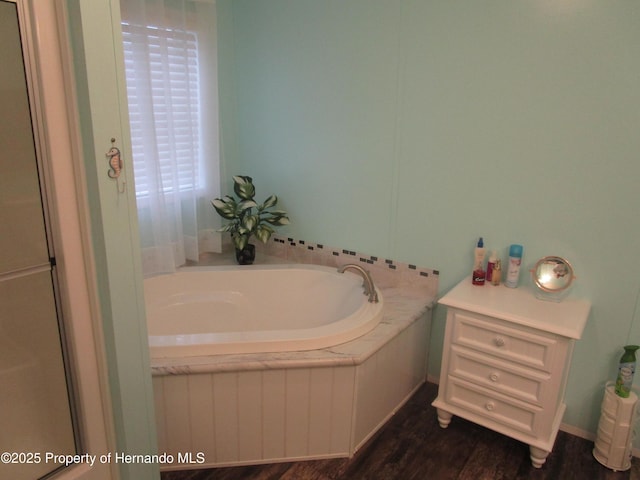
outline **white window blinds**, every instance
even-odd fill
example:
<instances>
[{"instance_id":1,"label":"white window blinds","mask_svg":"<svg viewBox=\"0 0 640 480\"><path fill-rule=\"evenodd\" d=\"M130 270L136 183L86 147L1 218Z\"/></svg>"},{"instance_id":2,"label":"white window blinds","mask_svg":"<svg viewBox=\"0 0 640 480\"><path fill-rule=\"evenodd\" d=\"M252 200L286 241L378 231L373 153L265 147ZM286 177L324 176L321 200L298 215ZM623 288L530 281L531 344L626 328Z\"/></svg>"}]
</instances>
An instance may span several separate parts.
<instances>
[{"instance_id":1,"label":"white window blinds","mask_svg":"<svg viewBox=\"0 0 640 480\"><path fill-rule=\"evenodd\" d=\"M137 198L149 197L150 192L174 193L198 189L202 178L201 169L200 75L198 57L198 40L195 33L162 27L124 23L122 27L132 143L132 150Z\"/></svg>"}]
</instances>

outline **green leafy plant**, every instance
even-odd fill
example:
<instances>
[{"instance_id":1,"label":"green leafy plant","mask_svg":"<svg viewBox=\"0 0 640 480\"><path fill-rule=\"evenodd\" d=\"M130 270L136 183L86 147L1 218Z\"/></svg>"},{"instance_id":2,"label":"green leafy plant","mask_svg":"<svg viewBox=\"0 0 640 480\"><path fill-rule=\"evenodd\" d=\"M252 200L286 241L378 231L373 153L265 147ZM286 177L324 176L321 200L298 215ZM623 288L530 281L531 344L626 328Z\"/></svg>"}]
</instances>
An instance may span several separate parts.
<instances>
[{"instance_id":1,"label":"green leafy plant","mask_svg":"<svg viewBox=\"0 0 640 480\"><path fill-rule=\"evenodd\" d=\"M275 231L272 227L290 224L287 212L280 210L271 210L276 206L278 199L276 195L270 195L262 204L258 204L254 199L256 193L252 178L248 176L233 176L234 192L240 199L236 199L229 195L225 195L224 198L216 198L211 203L218 214L223 218L231 221L217 231L230 233L232 237L235 248L242 251L249 242L250 237L254 236L265 244Z\"/></svg>"}]
</instances>

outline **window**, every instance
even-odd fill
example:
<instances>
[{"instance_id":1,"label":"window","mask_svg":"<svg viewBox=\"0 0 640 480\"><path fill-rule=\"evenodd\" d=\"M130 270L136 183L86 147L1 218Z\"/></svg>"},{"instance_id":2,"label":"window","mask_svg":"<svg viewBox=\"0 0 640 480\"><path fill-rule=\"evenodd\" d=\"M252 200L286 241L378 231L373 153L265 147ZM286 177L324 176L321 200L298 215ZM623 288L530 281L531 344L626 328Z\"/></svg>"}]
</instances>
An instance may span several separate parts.
<instances>
[{"instance_id":1,"label":"window","mask_svg":"<svg viewBox=\"0 0 640 480\"><path fill-rule=\"evenodd\" d=\"M201 169L201 156L200 73L198 53L198 38L194 32L182 31L164 27L139 25L123 22L122 26L132 146L132 152L137 198L147 197L153 191L168 193L198 190L203 180Z\"/></svg>"},{"instance_id":2,"label":"window","mask_svg":"<svg viewBox=\"0 0 640 480\"><path fill-rule=\"evenodd\" d=\"M143 275L171 272L188 260L197 261L201 253L221 249L212 235L214 224L210 211L210 199L219 196L219 145L218 122L216 10L215 0L121 0L123 44L132 149L131 155L135 180Z\"/></svg>"}]
</instances>

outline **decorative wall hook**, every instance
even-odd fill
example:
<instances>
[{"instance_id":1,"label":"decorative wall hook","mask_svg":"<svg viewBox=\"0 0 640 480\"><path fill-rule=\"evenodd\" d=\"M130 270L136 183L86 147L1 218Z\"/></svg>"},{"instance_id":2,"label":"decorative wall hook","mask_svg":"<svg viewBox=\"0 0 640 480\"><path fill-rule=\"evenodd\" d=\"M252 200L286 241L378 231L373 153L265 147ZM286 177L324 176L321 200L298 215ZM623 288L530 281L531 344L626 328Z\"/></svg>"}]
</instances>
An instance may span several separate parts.
<instances>
[{"instance_id":1,"label":"decorative wall hook","mask_svg":"<svg viewBox=\"0 0 640 480\"><path fill-rule=\"evenodd\" d=\"M116 180L116 184L118 193L124 193L126 185L125 181L122 182L122 186L120 186L119 178L123 170L123 163L120 150L114 145L116 140L115 138L111 138L112 146L105 156L109 159L109 164L110 168L107 173L109 177Z\"/></svg>"}]
</instances>

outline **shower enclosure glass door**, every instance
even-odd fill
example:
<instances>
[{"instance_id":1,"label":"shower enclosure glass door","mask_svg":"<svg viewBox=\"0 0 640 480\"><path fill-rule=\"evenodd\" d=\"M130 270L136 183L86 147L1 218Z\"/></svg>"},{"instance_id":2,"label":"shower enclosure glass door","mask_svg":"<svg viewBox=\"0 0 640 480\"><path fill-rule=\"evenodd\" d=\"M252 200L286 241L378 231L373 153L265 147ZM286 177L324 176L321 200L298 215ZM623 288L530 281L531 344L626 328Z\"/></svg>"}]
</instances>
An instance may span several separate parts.
<instances>
[{"instance_id":1,"label":"shower enclosure glass door","mask_svg":"<svg viewBox=\"0 0 640 480\"><path fill-rule=\"evenodd\" d=\"M38 479L64 466L49 455L72 455L78 452L63 350L64 343L56 300L56 276L54 255L47 236L46 208L42 196L37 152L38 138L33 127L29 97L32 92L29 87L22 48L19 5L12 1L0 0L0 103L2 110L0 117L0 411L0 452L5 452L0 463L0 479Z\"/></svg>"}]
</instances>

